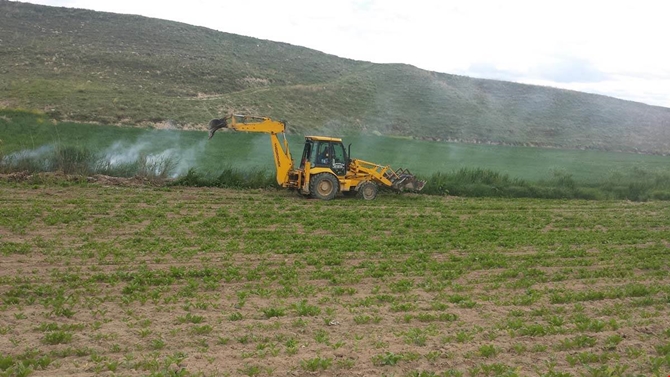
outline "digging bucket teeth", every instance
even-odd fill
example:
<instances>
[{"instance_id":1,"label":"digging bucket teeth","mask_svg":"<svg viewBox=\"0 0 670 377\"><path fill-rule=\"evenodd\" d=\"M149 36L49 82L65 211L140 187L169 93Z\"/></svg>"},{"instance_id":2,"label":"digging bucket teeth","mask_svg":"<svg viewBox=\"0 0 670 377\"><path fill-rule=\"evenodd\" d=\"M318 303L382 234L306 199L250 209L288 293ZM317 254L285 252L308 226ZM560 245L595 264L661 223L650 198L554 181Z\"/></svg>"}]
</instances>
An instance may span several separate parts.
<instances>
[{"instance_id":1,"label":"digging bucket teeth","mask_svg":"<svg viewBox=\"0 0 670 377\"><path fill-rule=\"evenodd\" d=\"M422 190L426 183L426 181L418 180L408 169L404 169L400 168L394 172L388 172L385 177L390 180L393 188L399 191L413 191L417 192Z\"/></svg>"},{"instance_id":2,"label":"digging bucket teeth","mask_svg":"<svg viewBox=\"0 0 670 377\"><path fill-rule=\"evenodd\" d=\"M210 120L208 129L209 131L209 139L211 139L216 131L219 129L223 128L227 128L227 120L224 116L224 118Z\"/></svg>"}]
</instances>

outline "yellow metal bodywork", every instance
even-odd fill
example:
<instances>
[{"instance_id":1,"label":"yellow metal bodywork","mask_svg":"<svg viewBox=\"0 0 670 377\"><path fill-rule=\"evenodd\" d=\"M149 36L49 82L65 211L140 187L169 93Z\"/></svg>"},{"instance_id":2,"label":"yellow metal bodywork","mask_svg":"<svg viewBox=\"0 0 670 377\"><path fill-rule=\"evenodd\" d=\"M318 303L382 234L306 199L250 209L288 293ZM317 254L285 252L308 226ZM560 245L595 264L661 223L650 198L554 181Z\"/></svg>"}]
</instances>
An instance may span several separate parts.
<instances>
[{"instance_id":1,"label":"yellow metal bodywork","mask_svg":"<svg viewBox=\"0 0 670 377\"><path fill-rule=\"evenodd\" d=\"M395 173L393 171L389 166L384 166L358 159L351 159L351 161L347 175L351 175L351 179L359 179L359 183L363 181L373 180L381 183L386 186L392 186L392 182L388 177Z\"/></svg>"},{"instance_id":2,"label":"yellow metal bodywork","mask_svg":"<svg viewBox=\"0 0 670 377\"><path fill-rule=\"evenodd\" d=\"M289 150L289 145L285 135L286 126L284 121L276 121L269 118L238 115L232 115L225 118L223 125L213 130L224 127L238 131L264 133L270 134L272 149L275 162L277 183L282 187L296 189L305 194L310 194L310 180L312 176L323 173L331 174L338 179L340 192L358 191L358 187L367 182L373 182L377 184L398 189L393 183L401 178L388 166L384 166L362 160L349 158L349 162L344 176L339 176L329 167L312 167L310 161L305 161L302 169L294 169L294 163ZM342 139L333 137L315 136L306 136L306 140L342 143ZM279 139L278 134L283 135L283 140Z\"/></svg>"},{"instance_id":3,"label":"yellow metal bodywork","mask_svg":"<svg viewBox=\"0 0 670 377\"><path fill-rule=\"evenodd\" d=\"M338 176L329 168L325 167L311 168L309 161L305 164L304 173L305 179L301 186L303 194L309 193L309 177L321 173L329 173L335 175L339 182L341 192L354 190L362 183L370 181L376 182L385 186L392 187L392 181L388 178L396 174L389 166L384 166L357 159L352 159L344 176Z\"/></svg>"},{"instance_id":4,"label":"yellow metal bodywork","mask_svg":"<svg viewBox=\"0 0 670 377\"><path fill-rule=\"evenodd\" d=\"M282 141L279 140L278 135L273 133L270 135L275 163L276 171L276 179L279 185L283 187L292 187L289 177L289 172L293 171L293 161L290 154L287 140L284 138L282 148Z\"/></svg>"},{"instance_id":5,"label":"yellow metal bodywork","mask_svg":"<svg viewBox=\"0 0 670 377\"><path fill-rule=\"evenodd\" d=\"M276 121L266 117L258 117L239 115L231 115L228 123L228 127L237 131L254 132L275 134L284 133L285 131L285 123L281 121Z\"/></svg>"},{"instance_id":6,"label":"yellow metal bodywork","mask_svg":"<svg viewBox=\"0 0 670 377\"><path fill-rule=\"evenodd\" d=\"M327 141L342 142L342 139L340 138L329 137L321 136L305 136L306 139L320 141Z\"/></svg>"},{"instance_id":7,"label":"yellow metal bodywork","mask_svg":"<svg viewBox=\"0 0 670 377\"><path fill-rule=\"evenodd\" d=\"M278 184L283 187L296 187L296 183L292 182L289 177L289 173L293 172L293 160L290 153L288 142L285 136L285 122L277 121L264 117L256 117L237 115L232 115L226 127L234 130L246 132L269 133L272 147L276 170L276 179ZM283 140L279 139L278 134L283 134Z\"/></svg>"}]
</instances>

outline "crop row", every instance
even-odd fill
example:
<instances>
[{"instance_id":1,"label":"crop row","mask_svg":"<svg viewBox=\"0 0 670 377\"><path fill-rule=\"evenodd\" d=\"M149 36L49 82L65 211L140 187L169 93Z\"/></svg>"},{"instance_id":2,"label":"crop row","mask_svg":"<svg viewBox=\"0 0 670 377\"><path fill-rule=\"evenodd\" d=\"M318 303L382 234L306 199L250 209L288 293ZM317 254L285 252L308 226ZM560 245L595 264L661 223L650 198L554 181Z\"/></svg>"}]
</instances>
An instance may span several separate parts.
<instances>
[{"instance_id":1,"label":"crop row","mask_svg":"<svg viewBox=\"0 0 670 377\"><path fill-rule=\"evenodd\" d=\"M277 368L288 368L296 373L347 374L351 369L368 375L392 374L409 376L526 375L565 376L593 375L659 375L670 366L670 305L669 208L664 202L568 201L448 198L411 195L382 195L374 203L339 199L329 202L306 200L282 191L268 190L233 191L213 188L141 187L52 184L35 186L0 184L0 255L4 264L0 277L0 374L14 375L44 370L49 374L102 373L172 375L272 375Z\"/></svg>"}]
</instances>

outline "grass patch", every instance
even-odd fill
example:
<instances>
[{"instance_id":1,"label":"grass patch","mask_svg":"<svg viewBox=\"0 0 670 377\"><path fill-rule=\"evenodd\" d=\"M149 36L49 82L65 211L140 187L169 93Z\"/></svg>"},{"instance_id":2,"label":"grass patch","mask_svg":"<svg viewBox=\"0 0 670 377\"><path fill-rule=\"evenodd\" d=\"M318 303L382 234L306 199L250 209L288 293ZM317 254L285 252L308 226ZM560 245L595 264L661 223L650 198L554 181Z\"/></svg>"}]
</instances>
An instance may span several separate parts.
<instances>
[{"instance_id":1,"label":"grass patch","mask_svg":"<svg viewBox=\"0 0 670 377\"><path fill-rule=\"evenodd\" d=\"M96 174L157 180L176 178L175 185L202 187L253 188L277 187L272 165L273 158L266 135L228 133L207 142L205 132L131 128L62 122L53 123L45 114L3 109L0 115L0 173L55 171L82 176ZM670 199L670 175L667 170L667 161L664 157L603 152L544 150L525 148L462 145L378 137L353 136L345 141L353 143L352 154L356 157L396 167L409 168L428 182L423 191L427 194L478 197L575 199L622 199L640 201ZM304 138L289 134L289 142L295 154L301 151ZM440 155L453 156L467 155L469 159L448 158L435 160ZM518 165L519 158L532 160L532 165Z\"/></svg>"},{"instance_id":2,"label":"grass patch","mask_svg":"<svg viewBox=\"0 0 670 377\"><path fill-rule=\"evenodd\" d=\"M13 265L0 276L0 305L8 322L0 327L7 348L0 362L0 374L16 375L20 367L43 375L37 360L50 361L43 373L65 374L84 365L93 374L195 374L217 365L217 359L236 360L232 374L277 375L295 370L310 374L342 374L358 368L374 375L404 375L411 372L445 374L450 364L451 375L550 375L551 371L570 371L575 375L600 375L602 367L626 366L630 375L652 375L666 369L670 335L667 327L668 315L664 310L670 267L667 255L668 202L651 202L464 198L406 195L381 195L376 202L305 200L283 191L233 190L214 188L74 185L14 183L0 182L0 230L3 256ZM361 357L362 350L375 350L367 359ZM547 361L528 366L528 358Z\"/></svg>"}]
</instances>

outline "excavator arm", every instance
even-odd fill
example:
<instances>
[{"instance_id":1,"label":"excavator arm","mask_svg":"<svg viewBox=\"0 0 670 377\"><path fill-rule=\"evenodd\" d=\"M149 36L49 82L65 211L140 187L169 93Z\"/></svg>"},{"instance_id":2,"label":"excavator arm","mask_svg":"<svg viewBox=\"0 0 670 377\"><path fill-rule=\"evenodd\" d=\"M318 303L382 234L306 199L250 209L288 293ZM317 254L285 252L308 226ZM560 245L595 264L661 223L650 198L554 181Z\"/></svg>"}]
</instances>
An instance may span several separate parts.
<instances>
[{"instance_id":1,"label":"excavator arm","mask_svg":"<svg viewBox=\"0 0 670 377\"><path fill-rule=\"evenodd\" d=\"M239 115L232 115L218 119L212 119L209 123L209 138L211 139L217 130L223 128L231 129L236 131L266 133L270 134L271 142L276 169L276 177L278 184L284 187L290 186L289 172L293 171L293 161L289 149L288 141L285 136L286 125L284 121L276 121L266 117L259 117ZM278 134L282 134L283 140L279 140Z\"/></svg>"},{"instance_id":2,"label":"excavator arm","mask_svg":"<svg viewBox=\"0 0 670 377\"><path fill-rule=\"evenodd\" d=\"M240 115L231 115L218 119L212 119L209 123L209 138L211 139L217 130L223 128L229 128L237 131L254 132L274 134L284 133L286 128L284 121L276 121L266 117L260 117Z\"/></svg>"}]
</instances>

